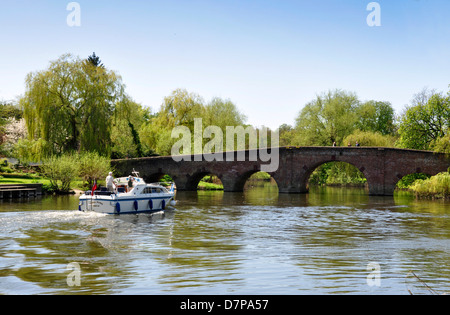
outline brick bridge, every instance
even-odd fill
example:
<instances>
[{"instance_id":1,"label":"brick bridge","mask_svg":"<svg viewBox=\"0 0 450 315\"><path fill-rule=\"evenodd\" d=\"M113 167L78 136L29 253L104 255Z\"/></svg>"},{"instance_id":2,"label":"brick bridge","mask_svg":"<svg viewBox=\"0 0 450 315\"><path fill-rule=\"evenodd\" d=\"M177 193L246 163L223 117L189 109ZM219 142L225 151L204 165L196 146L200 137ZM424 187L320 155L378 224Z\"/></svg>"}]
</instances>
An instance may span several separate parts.
<instances>
[{"instance_id":1,"label":"brick bridge","mask_svg":"<svg viewBox=\"0 0 450 315\"><path fill-rule=\"evenodd\" d=\"M279 170L269 173L277 183L280 193L308 193L307 183L312 172L322 164L334 161L346 162L356 167L363 173L367 180L370 195L393 195L397 183L403 176L414 173L422 173L433 175L447 170L450 165L450 158L444 154L439 154L427 151L372 147L280 147L279 152ZM233 152L231 157L223 152L223 161L208 159L203 156L186 156L192 161L174 161L172 157L156 157L120 160L113 160L112 164L115 169L116 176L129 176L134 168L148 182L156 182L164 175L171 175L179 191L196 191L200 180L207 175L217 175L222 182L225 191L232 192L243 191L247 179L253 174L260 171L262 166L269 164L258 159L254 161L250 157L256 152L247 150L239 153L245 153L245 161L238 161L237 152Z\"/></svg>"}]
</instances>

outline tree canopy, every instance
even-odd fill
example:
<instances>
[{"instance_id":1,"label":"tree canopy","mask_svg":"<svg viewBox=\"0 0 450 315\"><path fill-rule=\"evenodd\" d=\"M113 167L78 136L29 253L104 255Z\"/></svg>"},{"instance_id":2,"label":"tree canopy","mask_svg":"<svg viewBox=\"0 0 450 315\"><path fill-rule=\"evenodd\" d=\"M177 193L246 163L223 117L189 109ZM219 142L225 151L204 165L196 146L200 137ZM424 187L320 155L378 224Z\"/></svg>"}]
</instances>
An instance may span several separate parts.
<instances>
[{"instance_id":1,"label":"tree canopy","mask_svg":"<svg viewBox=\"0 0 450 315\"><path fill-rule=\"evenodd\" d=\"M357 120L356 110L359 104L357 96L353 93L340 90L336 90L327 92L317 96L316 99L308 103L302 110L296 120L296 145L312 145L327 146L331 145L335 142L339 144L343 142L344 137L351 133L355 128L355 124Z\"/></svg>"},{"instance_id":2,"label":"tree canopy","mask_svg":"<svg viewBox=\"0 0 450 315\"><path fill-rule=\"evenodd\" d=\"M212 126L217 126L225 133L227 126L239 126L244 125L246 118L232 101L219 98L213 98L210 102L206 103L201 96L195 93L189 92L185 89L176 89L169 96L165 97L162 105L160 111L156 114L144 124L141 130L141 138L143 145L153 151L163 155L170 155L173 144L178 140L172 138L172 129L178 126L188 127L193 137L194 135L194 122L196 118L201 118L203 127ZM202 139L202 143L206 140Z\"/></svg>"},{"instance_id":3,"label":"tree canopy","mask_svg":"<svg viewBox=\"0 0 450 315\"><path fill-rule=\"evenodd\" d=\"M111 120L116 112L117 104L126 101L125 87L119 75L99 65L100 61L95 55L89 60L82 60L67 53L51 63L48 69L29 74L26 79L26 92L20 102L23 109L30 141L40 139L45 141L44 155L59 154L72 151L94 151L104 155L110 154L111 142Z\"/></svg>"},{"instance_id":4,"label":"tree canopy","mask_svg":"<svg viewBox=\"0 0 450 315\"><path fill-rule=\"evenodd\" d=\"M425 90L415 96L412 106L407 107L405 112L401 117L399 125L399 132L400 138L399 142L400 146L405 148L429 150L433 148L433 145L446 135L450 127L450 97L446 96L441 93L431 92Z\"/></svg>"},{"instance_id":5,"label":"tree canopy","mask_svg":"<svg viewBox=\"0 0 450 315\"><path fill-rule=\"evenodd\" d=\"M38 160L48 156L76 152L95 152L103 156L116 158L137 157L158 154L163 155L170 154L172 146L178 140L172 138L172 129L178 126L187 127L194 135L194 121L201 117L204 131L207 126L217 126L225 135L227 126L233 127L240 126L258 133L258 128L246 125L247 118L231 100L216 97L206 102L199 94L179 88L163 99L160 109L156 112L133 101L125 91L125 86L120 76L106 67L98 55L94 52L84 60L67 53L49 64L49 68L26 75L26 92L19 101L19 107L1 103L0 132L8 122L7 117L24 118L28 136L16 145L16 152L26 159ZM450 109L450 95L427 90L418 93L397 120L391 103L377 100L361 101L354 92L336 89L320 93L303 107L296 118L294 126L284 124L279 127L280 145L325 146L354 144L357 140L361 145L380 146L397 146L406 148L449 151ZM218 145L214 150L226 149ZM209 140L202 138L202 145Z\"/></svg>"}]
</instances>

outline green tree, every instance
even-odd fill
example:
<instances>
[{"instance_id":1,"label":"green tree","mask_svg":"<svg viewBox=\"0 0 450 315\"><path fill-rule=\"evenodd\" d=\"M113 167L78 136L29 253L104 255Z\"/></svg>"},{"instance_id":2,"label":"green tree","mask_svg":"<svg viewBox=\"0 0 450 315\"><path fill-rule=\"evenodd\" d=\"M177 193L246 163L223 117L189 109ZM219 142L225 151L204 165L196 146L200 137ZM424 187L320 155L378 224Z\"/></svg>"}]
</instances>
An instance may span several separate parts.
<instances>
[{"instance_id":1,"label":"green tree","mask_svg":"<svg viewBox=\"0 0 450 315\"><path fill-rule=\"evenodd\" d=\"M99 57L94 52L93 55L89 56L87 60L87 61L95 67L99 67L104 68L104 66Z\"/></svg>"},{"instance_id":2,"label":"green tree","mask_svg":"<svg viewBox=\"0 0 450 315\"><path fill-rule=\"evenodd\" d=\"M443 153L447 153L450 154L450 130L447 130L447 131L446 135L440 138L433 143L432 147L435 152Z\"/></svg>"},{"instance_id":3,"label":"green tree","mask_svg":"<svg viewBox=\"0 0 450 315\"><path fill-rule=\"evenodd\" d=\"M358 142L361 146L382 147L395 147L395 143L396 139L394 136L388 135L383 135L379 132L365 131L355 130L351 135L347 136L344 140L344 145L349 144L353 146Z\"/></svg>"},{"instance_id":4,"label":"green tree","mask_svg":"<svg viewBox=\"0 0 450 315\"><path fill-rule=\"evenodd\" d=\"M47 157L44 153L51 151L50 146L48 142L42 139L28 139L20 139L17 143L14 148L14 156L22 163L26 163L37 162L41 161Z\"/></svg>"},{"instance_id":5,"label":"green tree","mask_svg":"<svg viewBox=\"0 0 450 315\"><path fill-rule=\"evenodd\" d=\"M224 100L215 96L205 107L205 108L201 114L201 118L203 119L203 123L204 127L209 126L216 126L220 127L224 134L227 126L243 126L248 118L245 115L241 113L237 107L232 101L228 100Z\"/></svg>"},{"instance_id":6,"label":"green tree","mask_svg":"<svg viewBox=\"0 0 450 315\"><path fill-rule=\"evenodd\" d=\"M196 118L202 118L202 128L210 126L218 126L225 136L226 126L239 126L244 125L246 118L232 101L219 98L213 98L210 102L206 104L201 96L195 93L190 93L184 89L177 89L172 92L170 96L165 97L159 112L156 113L143 123L139 132L140 137L143 148L157 153L163 155L170 155L173 144L179 140L171 137L173 128L180 126L184 126L190 129L192 137L192 144L194 140L194 123ZM201 138L202 144L204 144L209 140Z\"/></svg>"},{"instance_id":7,"label":"green tree","mask_svg":"<svg viewBox=\"0 0 450 315\"><path fill-rule=\"evenodd\" d=\"M168 96L164 98L164 102L161 106L160 111L155 114L146 122L142 126L139 133L142 145L149 150L161 155L170 155L172 146L177 140L171 137L173 128L177 126L187 126L193 135L194 133L194 118L200 118L204 109L203 99L198 94L190 93L184 89L176 89Z\"/></svg>"},{"instance_id":8,"label":"green tree","mask_svg":"<svg viewBox=\"0 0 450 315\"><path fill-rule=\"evenodd\" d=\"M69 54L61 56L58 60L51 62L47 70L29 74L26 79L26 92L20 103L23 109L30 140L42 139L49 143L47 155L56 154L73 151L94 151L106 155L110 154L111 139L110 141L111 119L115 111L116 104L126 97L121 79L115 72L109 71L103 67L93 65L91 61L80 59Z\"/></svg>"},{"instance_id":9,"label":"green tree","mask_svg":"<svg viewBox=\"0 0 450 315\"><path fill-rule=\"evenodd\" d=\"M289 146L294 145L295 130L292 126L287 124L282 124L278 129L279 134L280 146Z\"/></svg>"},{"instance_id":10,"label":"green tree","mask_svg":"<svg viewBox=\"0 0 450 315\"><path fill-rule=\"evenodd\" d=\"M359 101L356 95L353 93L340 90L334 90L317 96L316 99L307 104L300 113L296 120L296 136L294 141L296 145L312 145L327 146L332 145L335 141L338 145L342 144L343 140L347 135L351 134L355 127L357 120L357 116L356 111L359 105Z\"/></svg>"},{"instance_id":11,"label":"green tree","mask_svg":"<svg viewBox=\"0 0 450 315\"><path fill-rule=\"evenodd\" d=\"M396 129L395 124L395 112L390 102L381 102L372 100L364 103L360 105L357 109L357 116L356 128L362 131L368 131L381 133L383 135L390 135L394 134Z\"/></svg>"},{"instance_id":12,"label":"green tree","mask_svg":"<svg viewBox=\"0 0 450 315\"><path fill-rule=\"evenodd\" d=\"M400 139L399 142L400 146L405 148L429 150L439 139L445 136L450 126L450 101L448 96L446 97L440 93L434 93L428 96L423 92L416 96L412 106L407 108L404 114L401 116L399 130Z\"/></svg>"},{"instance_id":13,"label":"green tree","mask_svg":"<svg viewBox=\"0 0 450 315\"><path fill-rule=\"evenodd\" d=\"M148 113L149 109L145 109L139 104L130 100L129 98L125 98L123 101L116 104L116 109L114 117L112 121L111 139L112 145L112 158L140 157L148 155L148 150L145 150L141 142L141 137L139 131L141 127L148 119Z\"/></svg>"},{"instance_id":14,"label":"green tree","mask_svg":"<svg viewBox=\"0 0 450 315\"><path fill-rule=\"evenodd\" d=\"M173 91L171 95L164 98L164 102L161 108L160 114L158 115L157 119L166 124L168 128L172 128L176 126L187 126L193 133L194 129L194 119L202 117L202 114L205 109L203 100L197 93L190 93L184 89L178 89Z\"/></svg>"}]
</instances>

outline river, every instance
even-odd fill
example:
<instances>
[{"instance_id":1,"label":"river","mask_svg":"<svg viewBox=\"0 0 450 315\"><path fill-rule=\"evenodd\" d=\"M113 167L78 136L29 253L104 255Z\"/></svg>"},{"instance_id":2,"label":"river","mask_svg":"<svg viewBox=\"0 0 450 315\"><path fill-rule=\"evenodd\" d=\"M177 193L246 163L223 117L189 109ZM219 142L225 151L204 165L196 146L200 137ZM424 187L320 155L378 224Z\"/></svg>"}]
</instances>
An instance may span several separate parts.
<instances>
[{"instance_id":1,"label":"river","mask_svg":"<svg viewBox=\"0 0 450 315\"><path fill-rule=\"evenodd\" d=\"M399 192L393 197L369 197L364 189L314 188L306 195L279 195L276 186L268 185L240 193L206 192L178 192L178 206L164 213L118 216L76 212L78 201L77 196L47 197L26 201L1 201L0 206L0 294L150 294L229 295L376 294L393 294L397 295L443 293L450 291L450 204L443 202L417 201L410 194Z\"/></svg>"}]
</instances>

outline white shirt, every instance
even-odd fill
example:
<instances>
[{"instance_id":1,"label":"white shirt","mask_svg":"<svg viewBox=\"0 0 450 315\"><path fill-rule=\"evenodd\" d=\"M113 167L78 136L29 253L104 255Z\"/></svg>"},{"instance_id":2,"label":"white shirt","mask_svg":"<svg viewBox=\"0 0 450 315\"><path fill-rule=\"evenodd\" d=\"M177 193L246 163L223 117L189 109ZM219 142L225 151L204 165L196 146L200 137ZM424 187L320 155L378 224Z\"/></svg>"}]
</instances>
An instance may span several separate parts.
<instances>
[{"instance_id":1,"label":"white shirt","mask_svg":"<svg viewBox=\"0 0 450 315\"><path fill-rule=\"evenodd\" d=\"M113 176L107 176L106 181L106 185L109 186L113 186L113 178L114 180Z\"/></svg>"}]
</instances>

